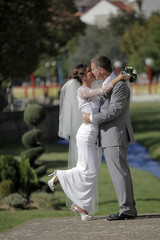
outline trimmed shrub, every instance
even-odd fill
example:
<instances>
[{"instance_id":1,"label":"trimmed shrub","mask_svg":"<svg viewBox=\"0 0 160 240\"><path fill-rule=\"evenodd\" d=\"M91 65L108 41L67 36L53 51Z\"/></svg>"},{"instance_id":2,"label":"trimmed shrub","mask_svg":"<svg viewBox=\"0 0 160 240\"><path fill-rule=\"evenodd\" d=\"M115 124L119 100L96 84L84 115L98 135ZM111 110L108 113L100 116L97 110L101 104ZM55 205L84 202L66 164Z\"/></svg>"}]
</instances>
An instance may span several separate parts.
<instances>
[{"instance_id":1,"label":"trimmed shrub","mask_svg":"<svg viewBox=\"0 0 160 240\"><path fill-rule=\"evenodd\" d=\"M11 180L2 180L4 181L0 182L0 198L3 198L14 192L15 189L14 184Z\"/></svg>"},{"instance_id":2,"label":"trimmed shrub","mask_svg":"<svg viewBox=\"0 0 160 240\"><path fill-rule=\"evenodd\" d=\"M31 130L26 133L22 136L22 141L23 145L27 148L37 147L37 146L41 145L39 141L39 140L41 137L42 133L40 129L33 129L35 130Z\"/></svg>"},{"instance_id":3,"label":"trimmed shrub","mask_svg":"<svg viewBox=\"0 0 160 240\"><path fill-rule=\"evenodd\" d=\"M19 181L19 164L17 160L13 157L9 155L0 155L0 181L7 180L11 180L14 184L15 188L18 189Z\"/></svg>"},{"instance_id":4,"label":"trimmed shrub","mask_svg":"<svg viewBox=\"0 0 160 240\"><path fill-rule=\"evenodd\" d=\"M28 200L21 195L17 193L12 193L14 194L11 194L8 196L4 198L5 202L10 206L16 208L23 208L28 202Z\"/></svg>"},{"instance_id":5,"label":"trimmed shrub","mask_svg":"<svg viewBox=\"0 0 160 240\"><path fill-rule=\"evenodd\" d=\"M41 147L37 147L33 148L23 151L21 155L23 156L21 157L25 156L29 159L30 165L35 168L36 167L35 160L44 152L44 148L42 145Z\"/></svg>"},{"instance_id":6,"label":"trimmed shrub","mask_svg":"<svg viewBox=\"0 0 160 240\"><path fill-rule=\"evenodd\" d=\"M45 112L43 108L43 107L38 104L34 103L36 104L29 104L26 109L24 113L24 120L27 125L30 125L37 126L44 120L45 116Z\"/></svg>"},{"instance_id":7,"label":"trimmed shrub","mask_svg":"<svg viewBox=\"0 0 160 240\"><path fill-rule=\"evenodd\" d=\"M34 129L29 131L22 136L22 142L24 145L28 150L26 150L21 153L22 157L24 156L28 158L31 166L32 167L35 169L36 169L39 167L35 162L40 155L44 152L44 147L40 141L41 135L41 130L39 129L35 129L37 125L38 125L44 120L45 116L45 112L43 108L43 107L38 104L29 104L24 113L24 120L28 125L32 125L34 128ZM46 168L44 167L43 167L39 170L37 170L38 176L43 176L40 174L45 173Z\"/></svg>"},{"instance_id":8,"label":"trimmed shrub","mask_svg":"<svg viewBox=\"0 0 160 240\"><path fill-rule=\"evenodd\" d=\"M31 168L28 158L27 158L24 156L23 156L20 163L19 167L20 177L20 188L23 193L29 197L32 192L38 188L38 179L36 174L33 168Z\"/></svg>"}]
</instances>

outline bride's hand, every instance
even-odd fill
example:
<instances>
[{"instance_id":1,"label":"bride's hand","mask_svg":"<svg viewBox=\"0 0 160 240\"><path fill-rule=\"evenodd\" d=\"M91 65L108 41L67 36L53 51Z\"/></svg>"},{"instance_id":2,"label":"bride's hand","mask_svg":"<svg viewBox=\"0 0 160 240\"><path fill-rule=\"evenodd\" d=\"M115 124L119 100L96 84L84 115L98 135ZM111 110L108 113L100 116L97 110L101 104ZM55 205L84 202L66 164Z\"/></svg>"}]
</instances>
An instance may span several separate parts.
<instances>
[{"instance_id":1,"label":"bride's hand","mask_svg":"<svg viewBox=\"0 0 160 240\"><path fill-rule=\"evenodd\" d=\"M84 122L86 124L90 123L90 114L85 112L82 112L83 123Z\"/></svg>"},{"instance_id":2,"label":"bride's hand","mask_svg":"<svg viewBox=\"0 0 160 240\"><path fill-rule=\"evenodd\" d=\"M128 81L129 80L131 76L128 74L119 74L121 75L121 79Z\"/></svg>"}]
</instances>

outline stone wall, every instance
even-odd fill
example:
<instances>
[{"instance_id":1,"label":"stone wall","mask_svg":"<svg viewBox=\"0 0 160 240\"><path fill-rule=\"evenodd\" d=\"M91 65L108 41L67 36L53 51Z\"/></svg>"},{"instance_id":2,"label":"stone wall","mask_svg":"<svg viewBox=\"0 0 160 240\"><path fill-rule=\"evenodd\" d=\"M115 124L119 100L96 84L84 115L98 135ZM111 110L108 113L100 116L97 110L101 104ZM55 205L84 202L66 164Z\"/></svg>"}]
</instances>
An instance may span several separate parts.
<instances>
[{"instance_id":1,"label":"stone wall","mask_svg":"<svg viewBox=\"0 0 160 240\"><path fill-rule=\"evenodd\" d=\"M33 128L31 127L26 125L26 124L23 119L23 116L24 112L3 112L1 113L0 114L0 141L7 140L13 140L21 138L24 133L29 130ZM53 141L57 139L58 138L58 134L59 114L59 106L54 106L52 107L45 107L46 117L44 121L36 128L38 128L42 130L42 139L49 141Z\"/></svg>"}]
</instances>

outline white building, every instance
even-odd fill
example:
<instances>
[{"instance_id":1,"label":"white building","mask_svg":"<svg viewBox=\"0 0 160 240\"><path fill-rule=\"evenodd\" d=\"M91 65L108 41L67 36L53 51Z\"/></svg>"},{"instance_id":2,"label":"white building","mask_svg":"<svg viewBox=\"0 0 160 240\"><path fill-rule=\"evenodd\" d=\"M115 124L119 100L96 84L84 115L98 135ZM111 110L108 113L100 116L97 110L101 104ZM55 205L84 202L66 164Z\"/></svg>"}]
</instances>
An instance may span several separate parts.
<instances>
[{"instance_id":1,"label":"white building","mask_svg":"<svg viewBox=\"0 0 160 240\"><path fill-rule=\"evenodd\" d=\"M100 0L102 1L95 0L93 1L89 0L83 1L85 0L75 0L77 7L82 7L84 11L81 12L81 16L80 17L81 21L88 25L95 25L99 27L106 27L110 18L111 17L118 14L120 9L121 10L126 11L128 12L132 10L134 10L139 13L143 13L146 18L150 17L153 12L159 12L160 14L160 0Z\"/></svg>"},{"instance_id":2,"label":"white building","mask_svg":"<svg viewBox=\"0 0 160 240\"><path fill-rule=\"evenodd\" d=\"M108 19L112 16L118 14L118 10L120 9L106 0L102 0L99 2L89 10L80 17L81 21L89 25L96 25L101 27L105 27L107 24Z\"/></svg>"}]
</instances>

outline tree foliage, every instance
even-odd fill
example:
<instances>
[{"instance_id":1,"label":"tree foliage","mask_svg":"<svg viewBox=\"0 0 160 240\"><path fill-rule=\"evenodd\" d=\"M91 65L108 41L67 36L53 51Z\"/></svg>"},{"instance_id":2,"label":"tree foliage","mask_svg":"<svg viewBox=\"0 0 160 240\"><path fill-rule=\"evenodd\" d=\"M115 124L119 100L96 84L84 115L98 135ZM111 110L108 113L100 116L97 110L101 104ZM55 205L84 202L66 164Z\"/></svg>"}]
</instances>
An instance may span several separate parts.
<instances>
[{"instance_id":1,"label":"tree foliage","mask_svg":"<svg viewBox=\"0 0 160 240\"><path fill-rule=\"evenodd\" d=\"M18 0L14 1L10 0L0 0L0 63L0 81L3 81L9 78L14 79L18 77L25 77L31 74L36 68L42 55L46 54L50 56L54 56L58 54L61 48L66 45L67 41L83 30L84 26L74 14L76 10L71 0L43 0L39 1L35 0Z\"/></svg>"},{"instance_id":2,"label":"tree foliage","mask_svg":"<svg viewBox=\"0 0 160 240\"><path fill-rule=\"evenodd\" d=\"M159 39L160 33L160 16L156 15L152 15L148 20L146 20L145 24L141 25L140 23L136 22L133 24L132 28L127 28L125 31L123 36L122 36L120 45L121 49L126 55L128 60L128 64L134 66L137 70L141 71L145 70L146 66L145 65L145 59L149 57L153 59L153 67L152 65L153 70L158 71L159 71L160 62L159 58L160 54L160 43Z\"/></svg>"},{"instance_id":3,"label":"tree foliage","mask_svg":"<svg viewBox=\"0 0 160 240\"><path fill-rule=\"evenodd\" d=\"M96 27L92 27L88 26L85 31L84 35L79 37L74 40L74 45L77 46L73 48L73 39L72 41L69 45L69 51L73 54L69 56L68 63L68 68L70 72L72 66L73 67L76 64L83 62L87 63L88 64L90 63L90 59L95 55L102 54L107 55L112 61L113 62L116 60L121 60L121 61L125 66L126 64L126 59L125 52L123 52L120 48L120 40L124 33L126 28L131 29L133 25L136 21L141 24L144 24L145 21L143 15L138 15L134 12L127 13L125 12L119 12L119 14L110 18L108 26L104 28L100 29ZM74 49L74 52L72 52L72 49Z\"/></svg>"}]
</instances>

